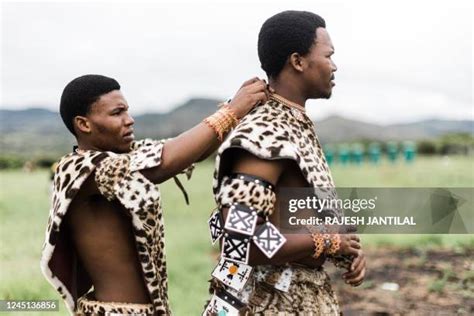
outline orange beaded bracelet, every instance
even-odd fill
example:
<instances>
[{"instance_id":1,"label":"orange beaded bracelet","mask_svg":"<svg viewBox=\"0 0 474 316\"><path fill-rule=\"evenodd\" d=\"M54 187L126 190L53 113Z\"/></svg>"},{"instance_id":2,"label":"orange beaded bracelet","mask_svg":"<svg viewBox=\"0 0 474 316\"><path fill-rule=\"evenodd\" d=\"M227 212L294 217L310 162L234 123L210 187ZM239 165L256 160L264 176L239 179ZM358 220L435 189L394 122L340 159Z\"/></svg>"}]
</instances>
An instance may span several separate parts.
<instances>
[{"instance_id":1,"label":"orange beaded bracelet","mask_svg":"<svg viewBox=\"0 0 474 316\"><path fill-rule=\"evenodd\" d=\"M221 107L217 112L203 120L206 124L212 128L216 134L219 141L223 140L225 134L238 124L239 121L234 113L228 104Z\"/></svg>"}]
</instances>

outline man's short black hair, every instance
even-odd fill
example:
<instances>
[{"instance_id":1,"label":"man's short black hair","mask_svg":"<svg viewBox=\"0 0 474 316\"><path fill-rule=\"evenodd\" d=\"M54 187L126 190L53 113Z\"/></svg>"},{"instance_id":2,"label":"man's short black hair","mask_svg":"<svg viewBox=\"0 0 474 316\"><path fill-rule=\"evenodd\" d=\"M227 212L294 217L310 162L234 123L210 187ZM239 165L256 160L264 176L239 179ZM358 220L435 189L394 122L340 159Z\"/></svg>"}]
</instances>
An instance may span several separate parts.
<instances>
[{"instance_id":1,"label":"man's short black hair","mask_svg":"<svg viewBox=\"0 0 474 316\"><path fill-rule=\"evenodd\" d=\"M114 79L100 75L85 75L72 80L64 89L61 97L60 106L60 115L68 130L76 136L73 125L73 119L77 116L85 116L90 110L91 105L99 99L103 95L115 90L119 90L121 85Z\"/></svg>"},{"instance_id":2,"label":"man's short black hair","mask_svg":"<svg viewBox=\"0 0 474 316\"><path fill-rule=\"evenodd\" d=\"M264 22L259 33L258 44L258 53L262 68L270 78L275 78L282 70L289 56L296 52L303 56L308 53L316 37L316 29L320 27L326 28L325 20L316 14L305 11L284 11L273 16Z\"/></svg>"}]
</instances>

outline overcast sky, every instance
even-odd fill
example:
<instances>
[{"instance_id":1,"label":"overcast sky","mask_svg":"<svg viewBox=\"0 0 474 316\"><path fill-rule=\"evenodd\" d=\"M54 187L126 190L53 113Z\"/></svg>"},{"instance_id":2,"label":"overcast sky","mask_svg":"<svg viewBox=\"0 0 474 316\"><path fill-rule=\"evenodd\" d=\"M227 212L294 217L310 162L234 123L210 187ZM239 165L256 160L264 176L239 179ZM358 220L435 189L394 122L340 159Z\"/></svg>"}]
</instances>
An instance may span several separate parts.
<instances>
[{"instance_id":1,"label":"overcast sky","mask_svg":"<svg viewBox=\"0 0 474 316\"><path fill-rule=\"evenodd\" d=\"M328 30L336 49L334 60L339 68L336 74L336 83L331 100L314 100L307 103L309 114L317 119L333 114L379 123L404 122L427 118L473 119L472 87L473 59L473 8L472 1L349 1L240 1L235 2L221 1L189 1L125 3L97 2L20 2L1 1L1 79L0 104L2 108L19 109L36 106L57 110L62 89L72 78L89 73L103 74L118 79L134 114L166 111L184 102L192 96L224 98L233 94L244 80L256 75L265 78L257 57L257 36L262 23L274 14L287 9L307 10L320 14L326 21Z\"/></svg>"}]
</instances>

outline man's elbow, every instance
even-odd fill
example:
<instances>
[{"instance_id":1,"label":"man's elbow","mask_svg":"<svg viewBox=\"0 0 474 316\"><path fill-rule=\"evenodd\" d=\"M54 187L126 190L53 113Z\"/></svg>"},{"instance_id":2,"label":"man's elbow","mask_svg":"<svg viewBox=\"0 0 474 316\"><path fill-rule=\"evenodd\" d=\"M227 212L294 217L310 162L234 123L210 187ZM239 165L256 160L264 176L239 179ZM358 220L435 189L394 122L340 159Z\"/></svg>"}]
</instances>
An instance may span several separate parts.
<instances>
[{"instance_id":1,"label":"man's elbow","mask_svg":"<svg viewBox=\"0 0 474 316\"><path fill-rule=\"evenodd\" d=\"M166 181L174 175L172 171L173 165L173 164L172 160L168 158L162 157L161 161L159 165L155 167L143 170L141 172L148 180L155 184L159 184Z\"/></svg>"}]
</instances>

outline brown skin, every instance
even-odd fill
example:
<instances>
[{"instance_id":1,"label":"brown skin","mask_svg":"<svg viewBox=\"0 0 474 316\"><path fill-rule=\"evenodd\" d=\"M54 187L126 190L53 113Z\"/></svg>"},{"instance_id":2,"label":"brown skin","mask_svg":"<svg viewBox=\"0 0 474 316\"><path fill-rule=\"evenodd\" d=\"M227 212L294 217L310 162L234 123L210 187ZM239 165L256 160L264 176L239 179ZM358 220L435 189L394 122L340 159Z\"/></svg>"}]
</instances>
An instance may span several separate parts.
<instances>
[{"instance_id":1,"label":"brown skin","mask_svg":"<svg viewBox=\"0 0 474 316\"><path fill-rule=\"evenodd\" d=\"M135 303L149 303L150 299L145 285L137 256L130 218L121 203L108 201L99 193L93 173L85 182L71 204L66 216L66 223L80 259L94 286L96 299L101 301ZM118 153L127 153L130 149L130 145L133 140L133 118L129 115L127 102L119 90L115 90L103 95L94 103L86 116L75 117L74 125L80 150L112 151ZM142 174L154 183L160 183L172 177L193 163L208 156L220 145L215 133L206 123L201 123L164 144L161 163L158 167L142 170ZM235 96L230 105L237 117L241 118L249 112L255 104L267 102L268 94L265 82L255 77L244 83Z\"/></svg>"},{"instance_id":2,"label":"brown skin","mask_svg":"<svg viewBox=\"0 0 474 316\"><path fill-rule=\"evenodd\" d=\"M334 52L334 47L328 33L325 28L317 28L315 41L309 52L305 55L294 53L290 55L284 67L277 77L269 79L270 86L276 93L297 104L304 106L308 99L329 98L332 93L334 73L338 69L331 58ZM272 161L262 160L240 149L227 156L221 160L230 162L230 172L241 172L261 177L274 184L277 190L277 200L278 198L278 189L282 187L304 187L308 186L297 165L293 162L282 160ZM250 260L251 265L262 264L280 264L288 262L295 262L312 267L320 267L324 262L324 257L316 260L312 257L314 250L314 243L309 235L286 234L287 242L271 260L253 246L251 251ZM362 250L359 237L353 234L341 234L341 246L338 254L351 255L356 256L349 271L343 274L346 283L355 286L361 285L365 276L366 264L365 256ZM274 222L278 220L280 211L277 207L270 220ZM276 206L280 205L277 201Z\"/></svg>"}]
</instances>

